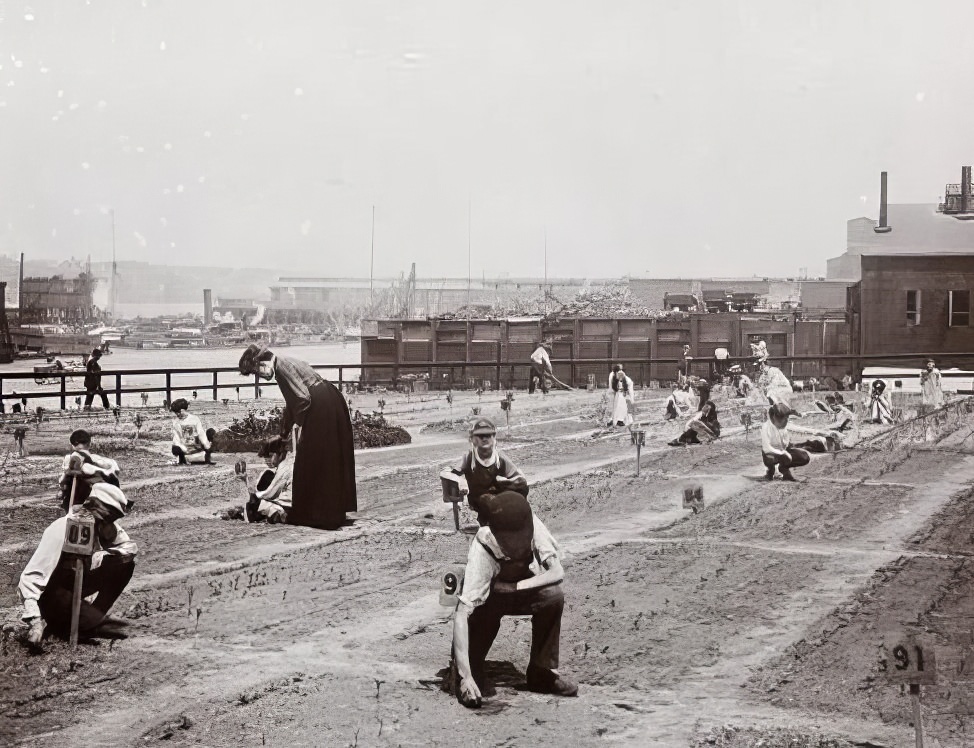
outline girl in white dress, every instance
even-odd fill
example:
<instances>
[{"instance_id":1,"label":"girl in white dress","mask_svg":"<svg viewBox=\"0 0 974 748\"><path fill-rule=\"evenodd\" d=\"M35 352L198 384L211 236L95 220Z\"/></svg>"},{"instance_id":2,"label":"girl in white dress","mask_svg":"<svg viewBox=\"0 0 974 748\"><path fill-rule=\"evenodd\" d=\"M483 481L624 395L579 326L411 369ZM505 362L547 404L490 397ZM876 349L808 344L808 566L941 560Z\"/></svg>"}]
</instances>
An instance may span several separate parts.
<instances>
[{"instance_id":1,"label":"girl in white dress","mask_svg":"<svg viewBox=\"0 0 974 748\"><path fill-rule=\"evenodd\" d=\"M634 406L633 395L633 381L625 373L620 365L618 369L611 375L609 381L610 387L613 392L612 406L611 425L618 426L630 426L633 422L632 411Z\"/></svg>"}]
</instances>

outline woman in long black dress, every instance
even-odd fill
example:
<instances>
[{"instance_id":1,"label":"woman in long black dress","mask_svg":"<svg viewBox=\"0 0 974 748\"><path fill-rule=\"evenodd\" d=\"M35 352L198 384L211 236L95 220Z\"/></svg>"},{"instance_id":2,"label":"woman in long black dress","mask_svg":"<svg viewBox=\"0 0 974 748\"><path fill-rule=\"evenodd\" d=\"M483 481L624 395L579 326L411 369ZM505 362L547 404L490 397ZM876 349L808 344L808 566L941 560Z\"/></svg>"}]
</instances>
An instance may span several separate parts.
<instances>
[{"instance_id":1,"label":"woman in long black dress","mask_svg":"<svg viewBox=\"0 0 974 748\"><path fill-rule=\"evenodd\" d=\"M337 388L321 377L305 362L275 355L269 348L250 345L239 359L238 368L242 375L254 374L266 380L276 379L285 401L281 435L289 439L293 428L296 444L292 489L292 507L288 515L288 523L330 530L339 528L346 520L346 512L355 512L357 508L352 427L346 401Z\"/></svg>"}]
</instances>

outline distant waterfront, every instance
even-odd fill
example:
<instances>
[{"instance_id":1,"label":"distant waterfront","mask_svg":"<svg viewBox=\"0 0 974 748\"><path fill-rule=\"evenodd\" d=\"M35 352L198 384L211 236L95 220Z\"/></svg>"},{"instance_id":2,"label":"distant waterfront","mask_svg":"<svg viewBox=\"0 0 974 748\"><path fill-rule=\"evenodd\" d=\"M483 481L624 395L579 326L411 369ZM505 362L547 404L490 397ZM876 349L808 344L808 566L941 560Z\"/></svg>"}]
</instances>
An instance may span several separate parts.
<instances>
[{"instance_id":1,"label":"distant waterfront","mask_svg":"<svg viewBox=\"0 0 974 748\"><path fill-rule=\"evenodd\" d=\"M246 345L237 347L219 348L142 350L118 348L102 359L102 384L114 406L114 370L125 369L201 368L210 367L235 367ZM315 364L358 364L360 360L360 343L356 341L345 344L338 342L325 342L309 345L281 346L276 352ZM212 390L206 388L213 383L209 375L173 376L172 385L197 387L198 399L212 402ZM3 395L15 391L24 393L57 390L58 384L37 384L32 380L8 381L3 382ZM159 387L165 385L162 375L126 375L123 380L123 387ZM240 384L242 400L254 398L253 379L227 374L220 374L220 384ZM28 359L0 366L0 377L6 374L32 372L34 366L45 363L45 359ZM29 400L29 409L39 406L56 409L60 403L54 398ZM261 385L262 397L281 398L276 383L268 382ZM138 393L123 395L122 406L140 406L142 401ZM67 390L83 390L83 374L68 380ZM326 378L337 382L337 369L323 369L318 372ZM161 404L164 393L150 393L150 404ZM234 390L220 390L219 398L237 398ZM358 379L358 371L345 371L345 379ZM192 399L192 392L180 392L172 396ZM75 407L74 396L69 396L68 409ZM74 358L70 356L59 356L66 363ZM12 402L8 400L6 404L8 413Z\"/></svg>"}]
</instances>

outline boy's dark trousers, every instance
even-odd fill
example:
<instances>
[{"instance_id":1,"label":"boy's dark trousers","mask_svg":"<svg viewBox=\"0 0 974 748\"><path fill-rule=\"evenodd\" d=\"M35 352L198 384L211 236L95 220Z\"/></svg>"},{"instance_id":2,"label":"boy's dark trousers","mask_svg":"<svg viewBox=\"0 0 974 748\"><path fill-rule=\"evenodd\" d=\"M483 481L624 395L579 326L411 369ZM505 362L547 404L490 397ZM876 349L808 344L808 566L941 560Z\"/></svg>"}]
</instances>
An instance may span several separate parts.
<instances>
[{"instance_id":1,"label":"boy's dark trousers","mask_svg":"<svg viewBox=\"0 0 974 748\"><path fill-rule=\"evenodd\" d=\"M97 570L85 569L82 593L83 598L98 593L92 604L82 598L79 622L79 631L90 631L99 625L132 578L134 567L134 560L106 554ZM67 556L63 556L38 602L42 616L52 631L65 636L69 633L71 620L74 571L66 560Z\"/></svg>"},{"instance_id":2,"label":"boy's dark trousers","mask_svg":"<svg viewBox=\"0 0 974 748\"><path fill-rule=\"evenodd\" d=\"M777 465L784 475L793 467L800 467L809 464L810 460L810 454L805 450L791 447L787 449L788 456L761 452L764 464L768 470L769 474L773 474L774 470Z\"/></svg>"},{"instance_id":3,"label":"boy's dark trousers","mask_svg":"<svg viewBox=\"0 0 974 748\"><path fill-rule=\"evenodd\" d=\"M529 387L529 394L533 394L535 387L535 377L537 377L540 388L543 394L547 394L548 390L546 379L546 370L543 365L532 361L531 366L531 371Z\"/></svg>"},{"instance_id":4,"label":"boy's dark trousers","mask_svg":"<svg viewBox=\"0 0 974 748\"><path fill-rule=\"evenodd\" d=\"M499 630L502 617L512 615L530 615L532 620L532 639L529 665L546 671L557 670L559 661L560 626L564 604L564 596L560 583L535 589L506 593L491 592L483 604L475 608L468 619L469 635L469 662L474 679L481 685L484 681L484 663Z\"/></svg>"},{"instance_id":5,"label":"boy's dark trousers","mask_svg":"<svg viewBox=\"0 0 974 748\"><path fill-rule=\"evenodd\" d=\"M84 409L90 409L94 398L96 394L100 395L103 406L106 410L110 409L109 401L103 388L100 385L96 388L86 390L86 395L84 405Z\"/></svg>"}]
</instances>

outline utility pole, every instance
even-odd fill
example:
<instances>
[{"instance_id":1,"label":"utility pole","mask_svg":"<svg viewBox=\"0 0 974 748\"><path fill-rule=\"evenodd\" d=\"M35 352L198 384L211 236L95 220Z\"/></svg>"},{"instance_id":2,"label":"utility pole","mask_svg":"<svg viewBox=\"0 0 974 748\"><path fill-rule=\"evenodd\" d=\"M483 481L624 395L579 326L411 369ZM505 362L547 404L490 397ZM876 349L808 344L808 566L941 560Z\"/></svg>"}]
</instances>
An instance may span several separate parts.
<instances>
[{"instance_id":1,"label":"utility pole","mask_svg":"<svg viewBox=\"0 0 974 748\"><path fill-rule=\"evenodd\" d=\"M116 263L115 224L115 213L114 208L111 209L112 227L112 269L110 299L110 310L111 317L114 323L116 315L117 287L116 277L117 267Z\"/></svg>"},{"instance_id":2,"label":"utility pole","mask_svg":"<svg viewBox=\"0 0 974 748\"><path fill-rule=\"evenodd\" d=\"M371 249L370 270L370 313L374 313L374 284L373 280L374 274L374 241L375 219L375 207L373 204L372 209Z\"/></svg>"},{"instance_id":3,"label":"utility pole","mask_svg":"<svg viewBox=\"0 0 974 748\"><path fill-rule=\"evenodd\" d=\"M468 195L468 277L466 306L467 308L467 319L470 320L471 286L471 228L472 200Z\"/></svg>"},{"instance_id":4,"label":"utility pole","mask_svg":"<svg viewBox=\"0 0 974 748\"><path fill-rule=\"evenodd\" d=\"M546 226L544 232L544 273L543 304L544 314L547 315L548 311L548 293L547 270L547 237Z\"/></svg>"}]
</instances>

